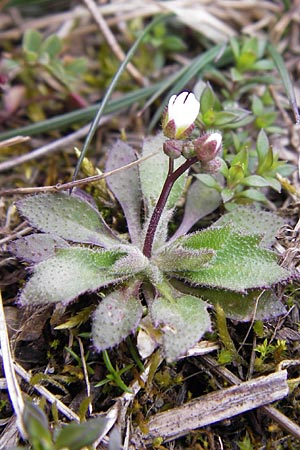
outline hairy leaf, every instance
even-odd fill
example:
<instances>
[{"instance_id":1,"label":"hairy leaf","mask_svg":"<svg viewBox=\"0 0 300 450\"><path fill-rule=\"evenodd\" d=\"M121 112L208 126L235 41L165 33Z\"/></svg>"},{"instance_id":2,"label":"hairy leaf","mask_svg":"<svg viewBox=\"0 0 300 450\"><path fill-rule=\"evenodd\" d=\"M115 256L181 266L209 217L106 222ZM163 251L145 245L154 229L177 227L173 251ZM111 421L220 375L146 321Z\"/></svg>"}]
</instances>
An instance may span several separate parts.
<instances>
[{"instance_id":1,"label":"hairy leaf","mask_svg":"<svg viewBox=\"0 0 300 450\"><path fill-rule=\"evenodd\" d=\"M169 159L163 151L163 144L166 139L161 132L157 136L146 139L143 146L142 156L146 156L156 151L159 152L158 153L140 164L139 169L140 170L141 184L143 195L150 210L156 205L159 196L168 173ZM182 194L185 184L186 178L186 174L183 174L174 184L167 203L167 207L171 209L174 207L179 198ZM175 169L182 164L186 160L181 157L173 161Z\"/></svg>"},{"instance_id":2,"label":"hairy leaf","mask_svg":"<svg viewBox=\"0 0 300 450\"><path fill-rule=\"evenodd\" d=\"M190 283L242 292L248 289L268 287L273 284L287 279L290 275L289 271L279 266L277 262L277 256L271 251L261 248L260 243L261 239L259 235L247 235L234 231L232 227L228 225L220 228L211 228L180 239L183 246L189 249L211 249L216 251L216 255L209 267L201 268L196 272L186 272L181 277Z\"/></svg>"},{"instance_id":3,"label":"hairy leaf","mask_svg":"<svg viewBox=\"0 0 300 450\"><path fill-rule=\"evenodd\" d=\"M221 195L214 189L210 188L206 186L197 179L191 186L188 191L185 207L184 214L182 221L179 227L175 233L171 238L172 241L177 238L187 233L191 228L194 225L201 219L211 213L220 206L221 200Z\"/></svg>"},{"instance_id":4,"label":"hairy leaf","mask_svg":"<svg viewBox=\"0 0 300 450\"><path fill-rule=\"evenodd\" d=\"M119 202L124 212L126 219L128 230L133 244L141 244L141 206L142 200L140 179L137 165L113 175L107 178L107 184ZM110 171L130 163L136 160L136 155L134 149L123 141L117 141L109 152L106 167L106 171Z\"/></svg>"},{"instance_id":5,"label":"hairy leaf","mask_svg":"<svg viewBox=\"0 0 300 450\"><path fill-rule=\"evenodd\" d=\"M102 251L95 251L88 248L74 247L64 249L58 250L56 256L40 263L35 266L33 274L21 292L19 300L21 304L25 305L36 304L45 304L59 302L67 303L69 302L84 292L93 291L126 278L126 275L117 277L113 272L114 263L124 256L124 252Z\"/></svg>"},{"instance_id":6,"label":"hairy leaf","mask_svg":"<svg viewBox=\"0 0 300 450\"><path fill-rule=\"evenodd\" d=\"M200 299L190 295L182 295L179 292L179 297L172 302L163 297L159 297L154 300L151 309L151 314L155 325L160 327L163 334L163 347L167 361L174 361L200 340L204 333L210 329L210 317L207 311L207 304Z\"/></svg>"},{"instance_id":7,"label":"hairy leaf","mask_svg":"<svg viewBox=\"0 0 300 450\"><path fill-rule=\"evenodd\" d=\"M269 247L274 243L276 234L283 225L284 223L283 219L277 215L270 212L257 210L250 208L239 206L232 211L222 216L213 226L221 226L229 224L248 234L253 233L262 235L261 244L262 246Z\"/></svg>"},{"instance_id":8,"label":"hairy leaf","mask_svg":"<svg viewBox=\"0 0 300 450\"><path fill-rule=\"evenodd\" d=\"M220 305L224 311L226 317L235 320L246 322L250 321L254 319L259 320L267 320L275 318L286 313L286 308L272 290L263 291L259 290L254 290L247 293L242 293L202 287L191 287L177 280L174 280L174 285L179 291L199 297L207 301L215 306Z\"/></svg>"},{"instance_id":9,"label":"hairy leaf","mask_svg":"<svg viewBox=\"0 0 300 450\"><path fill-rule=\"evenodd\" d=\"M135 331L142 317L143 308L141 303L138 298L138 292L139 284L133 288L130 288L117 290L106 296L97 308L94 314L92 330L92 334L93 342L97 350L104 350L118 344L130 334Z\"/></svg>"},{"instance_id":10,"label":"hairy leaf","mask_svg":"<svg viewBox=\"0 0 300 450\"><path fill-rule=\"evenodd\" d=\"M120 243L105 223L97 211L87 202L75 195L71 196L65 193L48 193L27 197L17 202L17 207L20 212L28 221L31 225L39 230L53 234L74 242L87 243L106 247Z\"/></svg>"},{"instance_id":11,"label":"hairy leaf","mask_svg":"<svg viewBox=\"0 0 300 450\"><path fill-rule=\"evenodd\" d=\"M24 237L22 237L16 240L11 242L8 247L9 251L15 255L16 257L25 261L33 263L37 263L54 256L57 249L62 248L68 247L69 245L65 240L59 237L44 233L38 234L37 233Z\"/></svg>"},{"instance_id":12,"label":"hairy leaf","mask_svg":"<svg viewBox=\"0 0 300 450\"><path fill-rule=\"evenodd\" d=\"M184 248L175 244L165 247L165 249L156 255L152 258L153 260L163 272L175 272L198 271L200 267L206 267L209 265L215 254L215 251L210 249L201 249L197 250Z\"/></svg>"}]
</instances>

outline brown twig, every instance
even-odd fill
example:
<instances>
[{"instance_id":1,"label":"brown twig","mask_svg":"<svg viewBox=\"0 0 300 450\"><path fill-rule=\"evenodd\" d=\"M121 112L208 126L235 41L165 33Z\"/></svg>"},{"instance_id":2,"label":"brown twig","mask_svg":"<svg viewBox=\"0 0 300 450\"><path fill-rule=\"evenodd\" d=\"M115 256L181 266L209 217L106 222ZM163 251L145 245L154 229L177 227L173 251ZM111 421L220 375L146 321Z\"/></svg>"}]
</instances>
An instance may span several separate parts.
<instances>
[{"instance_id":1,"label":"brown twig","mask_svg":"<svg viewBox=\"0 0 300 450\"><path fill-rule=\"evenodd\" d=\"M39 187L19 188L5 189L0 191L0 195L29 194L39 193L44 192L55 192L72 189L81 186L95 182L108 177L115 174L139 164L144 161L157 154L161 150L158 150L135 161L121 167L105 173L98 175L96 175L81 179L69 182L63 184L59 184Z\"/></svg>"}]
</instances>

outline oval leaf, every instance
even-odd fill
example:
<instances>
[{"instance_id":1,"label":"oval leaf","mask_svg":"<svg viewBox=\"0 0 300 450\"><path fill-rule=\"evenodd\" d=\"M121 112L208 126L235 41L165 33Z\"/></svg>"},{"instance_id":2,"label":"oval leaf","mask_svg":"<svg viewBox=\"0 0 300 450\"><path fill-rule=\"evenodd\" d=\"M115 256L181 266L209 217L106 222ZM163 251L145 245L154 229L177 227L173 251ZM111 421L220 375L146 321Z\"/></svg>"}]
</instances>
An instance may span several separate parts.
<instances>
[{"instance_id":1,"label":"oval leaf","mask_svg":"<svg viewBox=\"0 0 300 450\"><path fill-rule=\"evenodd\" d=\"M34 268L34 273L21 292L19 299L20 303L24 305L41 304L46 304L58 302L62 302L66 304L80 295L85 292L95 291L99 288L126 278L126 276L118 277L109 270L117 260L124 256L124 252L99 251L95 251L88 248L75 247L71 247L66 249L58 250L57 255L38 264Z\"/></svg>"},{"instance_id":2,"label":"oval leaf","mask_svg":"<svg viewBox=\"0 0 300 450\"><path fill-rule=\"evenodd\" d=\"M97 210L92 207L89 203L75 195L71 196L65 193L47 193L34 196L30 196L17 202L17 207L21 214L26 217L30 224L39 230L53 234L74 242L87 243L106 247L120 243L102 219Z\"/></svg>"},{"instance_id":3,"label":"oval leaf","mask_svg":"<svg viewBox=\"0 0 300 450\"><path fill-rule=\"evenodd\" d=\"M143 311L143 308L138 298L138 285L135 289L126 289L115 291L105 297L95 311L94 316L92 330L92 336L93 342L97 350L100 351L110 348L118 344L130 334L135 331L141 319Z\"/></svg>"},{"instance_id":4,"label":"oval leaf","mask_svg":"<svg viewBox=\"0 0 300 450\"><path fill-rule=\"evenodd\" d=\"M141 206L142 200L140 179L137 165L113 175L107 178L107 184L119 202L124 212L126 219L128 229L132 243L139 245L141 242ZM117 141L111 149L108 155L108 159L106 165L106 171L111 171L130 163L136 160L136 155L134 149L123 141Z\"/></svg>"},{"instance_id":5,"label":"oval leaf","mask_svg":"<svg viewBox=\"0 0 300 450\"><path fill-rule=\"evenodd\" d=\"M160 326L163 336L163 346L166 358L168 362L174 361L184 354L196 343L200 340L204 333L210 329L210 317L207 311L207 304L200 299L190 295L186 295L176 298L172 303L164 297L160 297L154 300L151 309L152 318L156 326Z\"/></svg>"}]
</instances>

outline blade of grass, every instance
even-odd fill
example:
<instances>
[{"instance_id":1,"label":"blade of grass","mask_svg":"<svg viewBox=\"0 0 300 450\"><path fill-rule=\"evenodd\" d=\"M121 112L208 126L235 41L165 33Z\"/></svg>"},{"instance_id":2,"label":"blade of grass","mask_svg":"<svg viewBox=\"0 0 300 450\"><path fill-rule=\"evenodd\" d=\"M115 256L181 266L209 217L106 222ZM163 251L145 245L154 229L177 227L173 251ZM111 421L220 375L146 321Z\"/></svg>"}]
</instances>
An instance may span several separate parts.
<instances>
[{"instance_id":1,"label":"blade of grass","mask_svg":"<svg viewBox=\"0 0 300 450\"><path fill-rule=\"evenodd\" d=\"M288 72L285 66L284 60L280 54L272 44L268 42L267 49L281 77L286 93L292 108L295 119L296 124L300 124L300 116L295 95L294 89Z\"/></svg>"},{"instance_id":2,"label":"blade of grass","mask_svg":"<svg viewBox=\"0 0 300 450\"><path fill-rule=\"evenodd\" d=\"M102 103L102 102L91 106L77 110L42 121L12 130L7 131L0 134L0 141L20 135L25 136L32 136L40 133L44 133L65 128L75 123L91 120L99 109ZM116 112L128 107L135 103L143 100L151 95L159 89L162 83L158 83L148 87L139 89L136 91L125 94L122 98L109 102L104 109L104 113L108 114Z\"/></svg>"},{"instance_id":3,"label":"blade of grass","mask_svg":"<svg viewBox=\"0 0 300 450\"><path fill-rule=\"evenodd\" d=\"M81 166L83 160L87 152L89 146L92 140L97 129L98 124L107 104L109 99L113 92L116 85L130 60L131 60L135 52L145 37L154 26L158 24L161 20L166 18L168 16L156 16L151 22L144 30L139 37L132 46L127 54L125 59L121 64L118 70L114 76L111 83L104 96L103 100L91 125L90 131L87 136L73 175L72 180L73 181L76 179Z\"/></svg>"}]
</instances>

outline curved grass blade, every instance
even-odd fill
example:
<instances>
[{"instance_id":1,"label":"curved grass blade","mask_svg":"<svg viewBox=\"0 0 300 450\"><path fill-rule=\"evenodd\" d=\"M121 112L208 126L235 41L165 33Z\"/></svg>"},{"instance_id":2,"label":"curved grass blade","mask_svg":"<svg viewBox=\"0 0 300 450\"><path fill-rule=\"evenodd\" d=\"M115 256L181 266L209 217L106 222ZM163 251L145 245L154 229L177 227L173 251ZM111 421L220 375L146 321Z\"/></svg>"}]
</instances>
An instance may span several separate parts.
<instances>
[{"instance_id":1,"label":"curved grass blade","mask_svg":"<svg viewBox=\"0 0 300 450\"><path fill-rule=\"evenodd\" d=\"M57 116L53 117L49 119L4 132L0 134L0 141L20 135L29 136L60 129L82 121L88 121L92 119L101 106L102 102L94 105ZM148 87L139 89L139 90L125 94L119 99L113 100L106 105L103 113L108 114L116 112L128 107L135 103L145 99L149 97L161 87L162 83L158 83Z\"/></svg>"},{"instance_id":2,"label":"curved grass blade","mask_svg":"<svg viewBox=\"0 0 300 450\"><path fill-rule=\"evenodd\" d=\"M300 124L300 114L298 108L294 90L289 74L285 66L284 60L280 54L272 44L268 42L267 49L280 75L293 112L295 118L296 124Z\"/></svg>"},{"instance_id":3,"label":"curved grass blade","mask_svg":"<svg viewBox=\"0 0 300 450\"><path fill-rule=\"evenodd\" d=\"M76 180L79 171L83 160L86 154L88 148L92 140L97 128L100 119L102 115L110 97L115 87L126 67L129 62L142 41L149 31L163 19L165 19L165 16L157 16L144 30L136 41L130 49L121 65L113 78L111 83L104 96L103 100L97 113L91 125L90 131L87 136L73 175L72 181Z\"/></svg>"}]
</instances>

